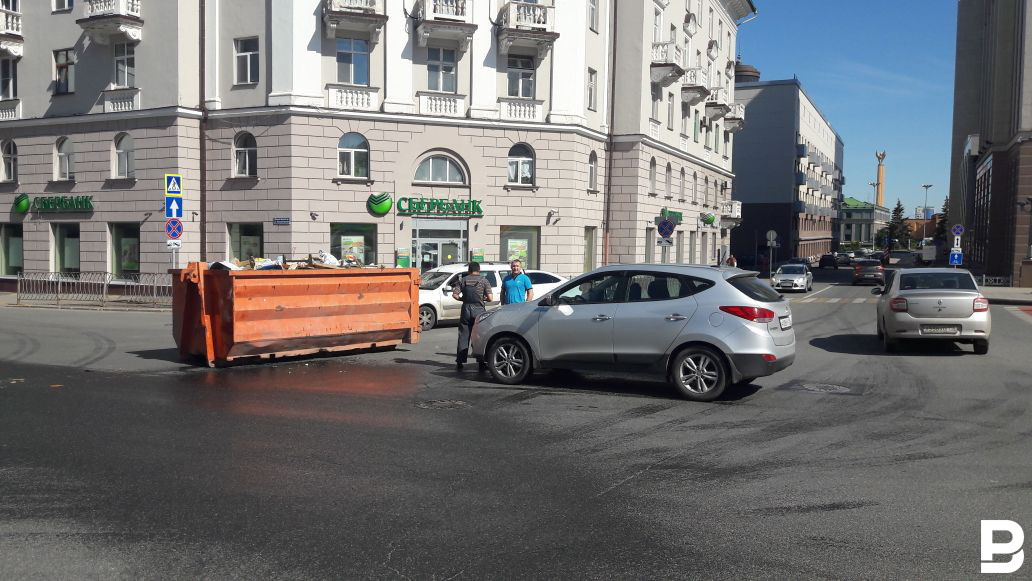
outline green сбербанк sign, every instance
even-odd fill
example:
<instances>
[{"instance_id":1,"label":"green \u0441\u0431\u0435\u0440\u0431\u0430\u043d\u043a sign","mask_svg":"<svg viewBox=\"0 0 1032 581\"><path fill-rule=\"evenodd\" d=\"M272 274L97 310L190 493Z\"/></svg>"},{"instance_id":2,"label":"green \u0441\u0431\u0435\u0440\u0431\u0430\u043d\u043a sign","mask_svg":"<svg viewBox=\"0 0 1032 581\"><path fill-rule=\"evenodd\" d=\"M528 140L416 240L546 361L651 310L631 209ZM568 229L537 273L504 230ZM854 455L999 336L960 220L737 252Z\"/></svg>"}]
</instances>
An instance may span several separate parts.
<instances>
[{"instance_id":1,"label":"green \u0441\u0431\u0435\u0440\u0431\u0430\u043d\u043a sign","mask_svg":"<svg viewBox=\"0 0 1032 581\"><path fill-rule=\"evenodd\" d=\"M21 194L15 199L14 206L15 211L26 213L31 210L38 212L90 212L94 211L92 196L40 196L30 199L27 194Z\"/></svg>"},{"instance_id":2,"label":"green \u0441\u0431\u0435\u0440\u0431\u0430\u043d\u043a sign","mask_svg":"<svg viewBox=\"0 0 1032 581\"><path fill-rule=\"evenodd\" d=\"M423 198L400 198L397 202L397 215L408 216L416 215L425 216L466 217L483 217L483 212L480 200L431 199Z\"/></svg>"}]
</instances>

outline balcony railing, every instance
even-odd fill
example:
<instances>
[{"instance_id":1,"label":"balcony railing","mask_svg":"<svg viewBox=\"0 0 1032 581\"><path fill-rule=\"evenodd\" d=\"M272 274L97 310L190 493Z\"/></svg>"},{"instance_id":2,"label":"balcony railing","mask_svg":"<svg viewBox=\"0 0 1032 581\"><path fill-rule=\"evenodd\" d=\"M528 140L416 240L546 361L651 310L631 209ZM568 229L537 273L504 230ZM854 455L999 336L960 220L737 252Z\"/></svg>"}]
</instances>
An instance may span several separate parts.
<instances>
[{"instance_id":1,"label":"balcony railing","mask_svg":"<svg viewBox=\"0 0 1032 581\"><path fill-rule=\"evenodd\" d=\"M499 98L500 112L501 119L509 121L540 122L544 122L544 112L543 101L514 98L504 98Z\"/></svg>"},{"instance_id":2,"label":"balcony railing","mask_svg":"<svg viewBox=\"0 0 1032 581\"><path fill-rule=\"evenodd\" d=\"M334 84L327 84L327 108L346 110L373 111L379 110L379 89L368 87Z\"/></svg>"},{"instance_id":3,"label":"balcony railing","mask_svg":"<svg viewBox=\"0 0 1032 581\"><path fill-rule=\"evenodd\" d=\"M650 129L649 127L650 136L656 139L660 137L661 126L661 122L656 120L650 120Z\"/></svg>"},{"instance_id":4,"label":"balcony railing","mask_svg":"<svg viewBox=\"0 0 1032 581\"><path fill-rule=\"evenodd\" d=\"M501 25L508 28L529 29L540 30L550 32L554 31L555 25L554 7L550 5L518 1L511 1L506 3L502 13Z\"/></svg>"},{"instance_id":5,"label":"balcony railing","mask_svg":"<svg viewBox=\"0 0 1032 581\"><path fill-rule=\"evenodd\" d=\"M694 13L690 12L685 16L682 28L685 34L689 36L693 36L697 33L698 29L698 19Z\"/></svg>"},{"instance_id":6,"label":"balcony railing","mask_svg":"<svg viewBox=\"0 0 1032 581\"><path fill-rule=\"evenodd\" d=\"M129 16L141 18L141 4L142 0L86 0L85 5L85 17L90 18L100 16Z\"/></svg>"},{"instance_id":7,"label":"balcony railing","mask_svg":"<svg viewBox=\"0 0 1032 581\"><path fill-rule=\"evenodd\" d=\"M694 106L702 102L705 98L709 96L710 91L708 79L708 75L705 69L699 68L688 68L682 78L682 100L686 102L689 106Z\"/></svg>"},{"instance_id":8,"label":"balcony railing","mask_svg":"<svg viewBox=\"0 0 1032 581\"><path fill-rule=\"evenodd\" d=\"M655 42L652 46L652 64L672 64L679 65L682 61L682 49L678 46L676 42L670 41L664 42Z\"/></svg>"},{"instance_id":9,"label":"balcony railing","mask_svg":"<svg viewBox=\"0 0 1032 581\"><path fill-rule=\"evenodd\" d=\"M332 11L339 12L353 11L368 12L376 12L378 0L327 0L327 8Z\"/></svg>"},{"instance_id":10,"label":"balcony railing","mask_svg":"<svg viewBox=\"0 0 1032 581\"><path fill-rule=\"evenodd\" d=\"M425 11L424 18L434 20L454 20L467 22L469 17L467 5L467 0L424 0Z\"/></svg>"},{"instance_id":11,"label":"balcony railing","mask_svg":"<svg viewBox=\"0 0 1032 581\"><path fill-rule=\"evenodd\" d=\"M9 100L0 101L0 121L8 121L21 119L21 101L18 99L11 99Z\"/></svg>"},{"instance_id":12,"label":"balcony railing","mask_svg":"<svg viewBox=\"0 0 1032 581\"><path fill-rule=\"evenodd\" d=\"M104 113L110 113L124 112L140 110L140 90L137 88L116 88L103 91Z\"/></svg>"},{"instance_id":13,"label":"balcony railing","mask_svg":"<svg viewBox=\"0 0 1032 581\"><path fill-rule=\"evenodd\" d=\"M21 36L22 34L22 16L20 13L4 9L0 9L0 15L3 15L0 19L0 34L7 34Z\"/></svg>"},{"instance_id":14,"label":"balcony railing","mask_svg":"<svg viewBox=\"0 0 1032 581\"><path fill-rule=\"evenodd\" d=\"M465 96L453 94L425 92L417 93L419 104L419 113L423 115L449 117L465 117Z\"/></svg>"},{"instance_id":15,"label":"balcony railing","mask_svg":"<svg viewBox=\"0 0 1032 581\"><path fill-rule=\"evenodd\" d=\"M725 117L725 127L728 131L735 132L740 131L745 126L745 105L740 103L732 103L726 116Z\"/></svg>"}]
</instances>

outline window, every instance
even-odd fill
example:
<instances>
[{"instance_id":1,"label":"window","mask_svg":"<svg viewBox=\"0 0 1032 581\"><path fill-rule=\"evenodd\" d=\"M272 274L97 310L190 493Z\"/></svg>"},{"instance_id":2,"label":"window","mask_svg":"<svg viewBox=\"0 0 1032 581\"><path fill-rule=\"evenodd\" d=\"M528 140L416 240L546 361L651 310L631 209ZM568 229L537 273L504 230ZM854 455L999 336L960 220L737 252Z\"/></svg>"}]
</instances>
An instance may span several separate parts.
<instances>
[{"instance_id":1,"label":"window","mask_svg":"<svg viewBox=\"0 0 1032 581\"><path fill-rule=\"evenodd\" d=\"M652 263L655 261L654 252L656 245L656 229L653 227L647 227L646 232L645 263Z\"/></svg>"},{"instance_id":2,"label":"window","mask_svg":"<svg viewBox=\"0 0 1032 581\"><path fill-rule=\"evenodd\" d=\"M533 57L511 56L508 59L508 96L511 97L533 99L535 92L534 82L535 70L535 63Z\"/></svg>"},{"instance_id":3,"label":"window","mask_svg":"<svg viewBox=\"0 0 1032 581\"><path fill-rule=\"evenodd\" d=\"M53 230L55 245L55 268L57 272L66 273L76 273L80 271L80 229L78 223L61 223L53 225Z\"/></svg>"},{"instance_id":4,"label":"window","mask_svg":"<svg viewBox=\"0 0 1032 581\"><path fill-rule=\"evenodd\" d=\"M428 90L433 91L455 93L457 89L456 74L456 51L452 49L429 48L427 65L428 79Z\"/></svg>"},{"instance_id":5,"label":"window","mask_svg":"<svg viewBox=\"0 0 1032 581\"><path fill-rule=\"evenodd\" d=\"M368 41L357 39L342 38L337 40L337 50L336 54L337 68L337 82L346 84L368 86L370 82L370 58Z\"/></svg>"},{"instance_id":6,"label":"window","mask_svg":"<svg viewBox=\"0 0 1032 581\"><path fill-rule=\"evenodd\" d=\"M720 126L716 125L713 129L713 144L715 153L720 154L720 141L719 136L721 135Z\"/></svg>"},{"instance_id":7,"label":"window","mask_svg":"<svg viewBox=\"0 0 1032 581\"><path fill-rule=\"evenodd\" d=\"M0 99L5 100L17 98L17 59L0 59Z\"/></svg>"},{"instance_id":8,"label":"window","mask_svg":"<svg viewBox=\"0 0 1032 581\"><path fill-rule=\"evenodd\" d=\"M718 34L716 38L720 50L724 50L730 47L730 44L724 45L723 44L724 28L723 21L718 21Z\"/></svg>"},{"instance_id":9,"label":"window","mask_svg":"<svg viewBox=\"0 0 1032 581\"><path fill-rule=\"evenodd\" d=\"M699 112L697 109L694 113L694 141L698 144L700 140L700 136L701 122Z\"/></svg>"},{"instance_id":10,"label":"window","mask_svg":"<svg viewBox=\"0 0 1032 581\"><path fill-rule=\"evenodd\" d=\"M589 156L588 165L588 191L598 191L598 161L596 152L592 151Z\"/></svg>"},{"instance_id":11,"label":"window","mask_svg":"<svg viewBox=\"0 0 1032 581\"><path fill-rule=\"evenodd\" d=\"M510 262L517 259L521 260L525 268L530 270L539 268L539 253L540 227L518 226L500 226L500 244L501 254L499 259L506 262Z\"/></svg>"},{"instance_id":12,"label":"window","mask_svg":"<svg viewBox=\"0 0 1032 581\"><path fill-rule=\"evenodd\" d=\"M248 260L252 258L265 256L264 247L263 225L259 223L241 223L239 224L229 224L229 233L231 258L241 260Z\"/></svg>"},{"instance_id":13,"label":"window","mask_svg":"<svg viewBox=\"0 0 1032 581\"><path fill-rule=\"evenodd\" d=\"M125 278L130 275L140 274L140 228L139 224L111 224L112 255L112 273L118 278Z\"/></svg>"},{"instance_id":14,"label":"window","mask_svg":"<svg viewBox=\"0 0 1032 581\"><path fill-rule=\"evenodd\" d=\"M598 0L588 0L588 20L590 31L598 32L599 17Z\"/></svg>"},{"instance_id":15,"label":"window","mask_svg":"<svg viewBox=\"0 0 1032 581\"><path fill-rule=\"evenodd\" d=\"M0 181L7 182L17 182L18 178L18 152L16 143L11 139L2 143L2 175L0 175Z\"/></svg>"},{"instance_id":16,"label":"window","mask_svg":"<svg viewBox=\"0 0 1032 581\"><path fill-rule=\"evenodd\" d=\"M55 73L55 77L54 94L66 94L75 92L75 65L76 59L74 49L65 49L63 50L54 51Z\"/></svg>"},{"instance_id":17,"label":"window","mask_svg":"<svg viewBox=\"0 0 1032 581\"><path fill-rule=\"evenodd\" d=\"M692 203L698 203L698 173L694 171L692 179Z\"/></svg>"},{"instance_id":18,"label":"window","mask_svg":"<svg viewBox=\"0 0 1032 581\"><path fill-rule=\"evenodd\" d=\"M0 225L0 273L7 276L15 276L23 272L24 264L23 227L21 224L7 224L5 225Z\"/></svg>"},{"instance_id":19,"label":"window","mask_svg":"<svg viewBox=\"0 0 1032 581\"><path fill-rule=\"evenodd\" d=\"M73 6L73 0L54 0L54 11L63 11L72 10Z\"/></svg>"},{"instance_id":20,"label":"window","mask_svg":"<svg viewBox=\"0 0 1032 581\"><path fill-rule=\"evenodd\" d=\"M584 257L583 272L589 272L597 267L596 257L597 233L597 227L585 227L584 232Z\"/></svg>"},{"instance_id":21,"label":"window","mask_svg":"<svg viewBox=\"0 0 1032 581\"><path fill-rule=\"evenodd\" d=\"M686 172L684 168L682 168L680 173L679 190L679 201L685 201L685 186Z\"/></svg>"},{"instance_id":22,"label":"window","mask_svg":"<svg viewBox=\"0 0 1032 581\"><path fill-rule=\"evenodd\" d=\"M58 181L71 180L75 180L74 157L74 149L71 141L67 138L60 138L56 144L55 149L54 179Z\"/></svg>"},{"instance_id":23,"label":"window","mask_svg":"<svg viewBox=\"0 0 1032 581\"><path fill-rule=\"evenodd\" d=\"M668 163L666 168L665 181L665 188L664 193L667 198L672 197L672 167L670 163Z\"/></svg>"},{"instance_id":24,"label":"window","mask_svg":"<svg viewBox=\"0 0 1032 581\"><path fill-rule=\"evenodd\" d=\"M663 14L662 10L656 8L654 12L654 23L653 27L654 35L653 42L657 43L662 42Z\"/></svg>"},{"instance_id":25,"label":"window","mask_svg":"<svg viewBox=\"0 0 1032 581\"><path fill-rule=\"evenodd\" d=\"M668 93L668 98L667 102L668 106L667 117L667 130L673 130L674 126L674 120L675 102L673 93Z\"/></svg>"},{"instance_id":26,"label":"window","mask_svg":"<svg viewBox=\"0 0 1032 581\"><path fill-rule=\"evenodd\" d=\"M461 185L466 184L466 179L464 173L457 162L448 157L441 155L436 155L424 159L419 165L417 169L414 182L428 182L457 184Z\"/></svg>"},{"instance_id":27,"label":"window","mask_svg":"<svg viewBox=\"0 0 1032 581\"><path fill-rule=\"evenodd\" d=\"M377 229L375 224L331 224L330 229L331 240L330 245L331 254L343 262L349 261L359 265L372 265L377 263Z\"/></svg>"},{"instance_id":28,"label":"window","mask_svg":"<svg viewBox=\"0 0 1032 581\"><path fill-rule=\"evenodd\" d=\"M113 173L115 178L133 178L135 175L135 154L133 141L130 135L124 133L117 136L114 141L114 169Z\"/></svg>"},{"instance_id":29,"label":"window","mask_svg":"<svg viewBox=\"0 0 1032 581\"><path fill-rule=\"evenodd\" d=\"M19 0L2 0L0 3L0 8L12 12L20 12Z\"/></svg>"},{"instance_id":30,"label":"window","mask_svg":"<svg viewBox=\"0 0 1032 581\"><path fill-rule=\"evenodd\" d=\"M657 191L656 188L656 176L657 166L656 159L652 158L650 161L649 178L649 194L655 195Z\"/></svg>"},{"instance_id":31,"label":"window","mask_svg":"<svg viewBox=\"0 0 1032 581\"><path fill-rule=\"evenodd\" d=\"M714 38L714 25L713 27L714 19L714 12L711 7L708 11L708 19L707 19L709 31L709 38Z\"/></svg>"},{"instance_id":32,"label":"window","mask_svg":"<svg viewBox=\"0 0 1032 581\"><path fill-rule=\"evenodd\" d=\"M361 134L352 132L342 136L338 143L338 177L369 178L369 143Z\"/></svg>"},{"instance_id":33,"label":"window","mask_svg":"<svg viewBox=\"0 0 1032 581\"><path fill-rule=\"evenodd\" d=\"M524 144L516 144L509 150L508 157L508 168L507 183L518 185L534 185L534 154L530 147Z\"/></svg>"},{"instance_id":34,"label":"window","mask_svg":"<svg viewBox=\"0 0 1032 581\"><path fill-rule=\"evenodd\" d=\"M119 87L135 87L135 45L127 43L114 44L115 66L115 85Z\"/></svg>"},{"instance_id":35,"label":"window","mask_svg":"<svg viewBox=\"0 0 1032 581\"><path fill-rule=\"evenodd\" d=\"M539 285L554 284L562 282L562 279L544 272L528 272L527 275L533 285Z\"/></svg>"},{"instance_id":36,"label":"window","mask_svg":"<svg viewBox=\"0 0 1032 581\"><path fill-rule=\"evenodd\" d=\"M234 141L234 177L257 177L257 143L255 138L251 133L244 132L237 135Z\"/></svg>"},{"instance_id":37,"label":"window","mask_svg":"<svg viewBox=\"0 0 1032 581\"><path fill-rule=\"evenodd\" d=\"M597 71L589 67L587 75L587 105L589 110L593 111L597 111Z\"/></svg>"},{"instance_id":38,"label":"window","mask_svg":"<svg viewBox=\"0 0 1032 581\"><path fill-rule=\"evenodd\" d=\"M736 277L728 280L729 284L751 299L763 302L771 303L784 301L784 298L772 288L768 282L760 280L755 276L744 276L742 277Z\"/></svg>"},{"instance_id":39,"label":"window","mask_svg":"<svg viewBox=\"0 0 1032 581\"><path fill-rule=\"evenodd\" d=\"M662 273L634 273L628 280L628 295L627 302L641 302L667 300L683 298L696 294L714 286L712 281L698 278Z\"/></svg>"},{"instance_id":40,"label":"window","mask_svg":"<svg viewBox=\"0 0 1032 581\"><path fill-rule=\"evenodd\" d=\"M660 104L662 100L662 93L653 86L652 91L652 97L651 120L659 120L659 114Z\"/></svg>"},{"instance_id":41,"label":"window","mask_svg":"<svg viewBox=\"0 0 1032 581\"><path fill-rule=\"evenodd\" d=\"M681 135L686 136L688 135L689 128L689 124L691 120L691 109L686 103L682 103L681 120L681 126L680 131Z\"/></svg>"},{"instance_id":42,"label":"window","mask_svg":"<svg viewBox=\"0 0 1032 581\"><path fill-rule=\"evenodd\" d=\"M576 306L586 304L602 304L623 302L625 279L623 272L604 272L579 279L571 285L563 288L555 293L556 304Z\"/></svg>"},{"instance_id":43,"label":"window","mask_svg":"<svg viewBox=\"0 0 1032 581\"><path fill-rule=\"evenodd\" d=\"M258 83L260 66L259 55L259 40L256 36L252 38L238 39L234 40L235 52L235 81L238 85Z\"/></svg>"}]
</instances>

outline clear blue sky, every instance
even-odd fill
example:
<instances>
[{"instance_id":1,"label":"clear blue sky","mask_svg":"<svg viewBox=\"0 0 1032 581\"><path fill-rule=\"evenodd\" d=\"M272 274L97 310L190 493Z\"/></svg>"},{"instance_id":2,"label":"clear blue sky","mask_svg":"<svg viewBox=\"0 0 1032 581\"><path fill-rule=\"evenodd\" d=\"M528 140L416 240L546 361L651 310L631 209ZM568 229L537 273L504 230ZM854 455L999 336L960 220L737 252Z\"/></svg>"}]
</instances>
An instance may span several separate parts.
<instances>
[{"instance_id":1,"label":"clear blue sky","mask_svg":"<svg viewBox=\"0 0 1032 581\"><path fill-rule=\"evenodd\" d=\"M797 77L845 142L845 195L868 201L876 174L875 150L886 150L886 206L893 207L898 196L911 216L925 198L921 184L932 183L928 204L939 209L948 193L951 138L957 0L755 0L759 15L739 30L738 48L743 61L760 69L763 81Z\"/></svg>"}]
</instances>

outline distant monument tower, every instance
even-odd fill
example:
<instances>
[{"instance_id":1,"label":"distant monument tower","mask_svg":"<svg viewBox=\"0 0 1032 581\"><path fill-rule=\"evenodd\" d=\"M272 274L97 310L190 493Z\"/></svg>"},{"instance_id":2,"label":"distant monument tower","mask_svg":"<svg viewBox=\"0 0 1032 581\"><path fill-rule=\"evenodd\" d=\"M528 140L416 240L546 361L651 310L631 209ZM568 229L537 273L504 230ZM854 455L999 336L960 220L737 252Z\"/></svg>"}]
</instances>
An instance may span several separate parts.
<instances>
[{"instance_id":1,"label":"distant monument tower","mask_svg":"<svg viewBox=\"0 0 1032 581\"><path fill-rule=\"evenodd\" d=\"M875 156L878 162L877 173L877 186L876 203L878 206L885 207L884 201L885 177L885 171L884 162L886 155L886 151L876 152Z\"/></svg>"}]
</instances>

